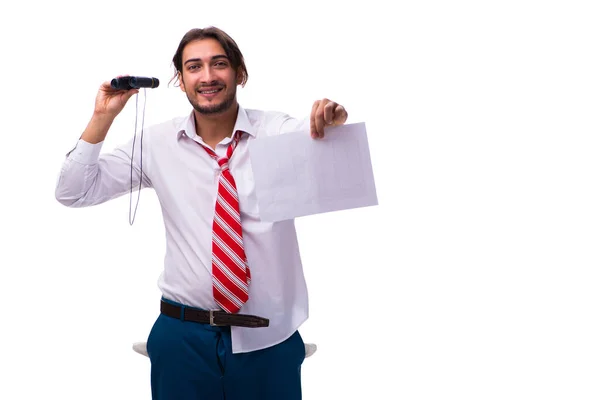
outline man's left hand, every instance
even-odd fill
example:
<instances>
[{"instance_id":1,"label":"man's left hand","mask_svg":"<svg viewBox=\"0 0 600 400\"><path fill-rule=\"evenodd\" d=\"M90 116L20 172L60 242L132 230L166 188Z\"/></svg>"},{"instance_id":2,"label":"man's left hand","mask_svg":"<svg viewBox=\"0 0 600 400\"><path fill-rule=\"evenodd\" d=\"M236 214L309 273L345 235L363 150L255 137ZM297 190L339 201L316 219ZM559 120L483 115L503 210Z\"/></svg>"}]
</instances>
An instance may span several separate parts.
<instances>
[{"instance_id":1,"label":"man's left hand","mask_svg":"<svg viewBox=\"0 0 600 400\"><path fill-rule=\"evenodd\" d=\"M327 126L335 126L344 124L346 122L348 115L344 107L337 103L326 98L314 102L312 109L310 119L310 131L311 137L316 139L324 137L324 128Z\"/></svg>"}]
</instances>

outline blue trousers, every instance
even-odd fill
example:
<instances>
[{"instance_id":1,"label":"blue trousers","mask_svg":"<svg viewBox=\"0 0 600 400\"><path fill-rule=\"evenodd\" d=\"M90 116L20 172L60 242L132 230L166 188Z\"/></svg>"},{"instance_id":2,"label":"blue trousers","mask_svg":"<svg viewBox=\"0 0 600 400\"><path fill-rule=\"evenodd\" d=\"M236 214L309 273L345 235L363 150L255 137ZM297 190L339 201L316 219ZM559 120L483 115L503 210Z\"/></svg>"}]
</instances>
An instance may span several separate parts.
<instances>
[{"instance_id":1,"label":"blue trousers","mask_svg":"<svg viewBox=\"0 0 600 400\"><path fill-rule=\"evenodd\" d=\"M231 337L230 328L185 321L160 314L153 326L147 341L147 349L151 364L151 391L153 400L301 400L301 365L305 357L304 342L297 331L285 341L269 348L247 353L232 354ZM164 299L173 304L181 306L177 303ZM267 328L245 328L249 329L269 329Z\"/></svg>"}]
</instances>

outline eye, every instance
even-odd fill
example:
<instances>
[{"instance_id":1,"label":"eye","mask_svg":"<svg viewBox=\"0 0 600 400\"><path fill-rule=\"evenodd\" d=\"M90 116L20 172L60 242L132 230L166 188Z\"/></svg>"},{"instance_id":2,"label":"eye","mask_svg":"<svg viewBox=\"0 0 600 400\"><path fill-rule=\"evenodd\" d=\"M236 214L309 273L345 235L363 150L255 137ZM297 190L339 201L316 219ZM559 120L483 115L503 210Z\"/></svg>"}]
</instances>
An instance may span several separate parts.
<instances>
[{"instance_id":1,"label":"eye","mask_svg":"<svg viewBox=\"0 0 600 400\"><path fill-rule=\"evenodd\" d=\"M216 63L215 64L216 67L220 67L222 68L227 67L227 63L223 61L220 61Z\"/></svg>"},{"instance_id":2,"label":"eye","mask_svg":"<svg viewBox=\"0 0 600 400\"><path fill-rule=\"evenodd\" d=\"M189 71L194 70L200 67L198 66L200 65L190 65L188 68Z\"/></svg>"}]
</instances>

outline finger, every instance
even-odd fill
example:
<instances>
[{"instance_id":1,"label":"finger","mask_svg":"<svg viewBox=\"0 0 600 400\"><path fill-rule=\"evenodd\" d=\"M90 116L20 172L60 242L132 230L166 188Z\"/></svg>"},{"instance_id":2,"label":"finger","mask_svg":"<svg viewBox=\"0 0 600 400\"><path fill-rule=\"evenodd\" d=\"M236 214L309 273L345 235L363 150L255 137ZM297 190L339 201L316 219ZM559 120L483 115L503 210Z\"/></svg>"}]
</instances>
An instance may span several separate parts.
<instances>
[{"instance_id":1,"label":"finger","mask_svg":"<svg viewBox=\"0 0 600 400\"><path fill-rule=\"evenodd\" d=\"M319 104L315 113L315 121L317 136L320 138L324 137L324 127L325 123L324 118L324 108L327 100L323 100L319 102Z\"/></svg>"},{"instance_id":2,"label":"finger","mask_svg":"<svg viewBox=\"0 0 600 400\"><path fill-rule=\"evenodd\" d=\"M345 109L342 105L337 105L335 109L335 114L333 123L336 125L341 125L345 123L347 119L348 115L347 111Z\"/></svg>"},{"instance_id":3,"label":"finger","mask_svg":"<svg viewBox=\"0 0 600 400\"><path fill-rule=\"evenodd\" d=\"M334 114L337 103L333 102L329 102L325 105L324 110L324 120L327 125L333 124L334 120Z\"/></svg>"},{"instance_id":4,"label":"finger","mask_svg":"<svg viewBox=\"0 0 600 400\"><path fill-rule=\"evenodd\" d=\"M138 93L139 93L139 89L131 89L127 91L125 95L126 95L126 99L128 100L134 95Z\"/></svg>"},{"instance_id":5,"label":"finger","mask_svg":"<svg viewBox=\"0 0 600 400\"><path fill-rule=\"evenodd\" d=\"M312 138L317 138L317 131L316 127L315 118L316 113L319 103L319 101L315 101L313 104L310 117L310 133Z\"/></svg>"},{"instance_id":6,"label":"finger","mask_svg":"<svg viewBox=\"0 0 600 400\"><path fill-rule=\"evenodd\" d=\"M110 90L112 89L111 84L111 82L110 81L106 81L102 83L100 88L106 90Z\"/></svg>"}]
</instances>

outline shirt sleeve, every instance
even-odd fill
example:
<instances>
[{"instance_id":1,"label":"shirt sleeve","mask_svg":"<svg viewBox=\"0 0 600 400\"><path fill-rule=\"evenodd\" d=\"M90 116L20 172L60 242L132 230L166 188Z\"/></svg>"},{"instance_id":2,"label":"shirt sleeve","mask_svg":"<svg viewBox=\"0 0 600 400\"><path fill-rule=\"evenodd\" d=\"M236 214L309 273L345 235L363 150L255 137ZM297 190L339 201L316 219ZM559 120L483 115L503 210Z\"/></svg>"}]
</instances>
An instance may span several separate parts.
<instances>
[{"instance_id":1,"label":"shirt sleeve","mask_svg":"<svg viewBox=\"0 0 600 400\"><path fill-rule=\"evenodd\" d=\"M282 134L294 132L299 131L306 131L308 134L310 131L310 116L300 119L294 118L284 113L281 117L281 124L279 128L279 133Z\"/></svg>"},{"instance_id":2,"label":"shirt sleeve","mask_svg":"<svg viewBox=\"0 0 600 400\"><path fill-rule=\"evenodd\" d=\"M141 182L141 188L151 187L151 182L147 175L142 172L143 160L148 157L146 149L141 153L142 148L140 138L133 138L110 153L100 154L104 142L92 144L80 139L72 150L68 152L59 174L55 191L56 199L62 204L69 207L84 207L100 204L130 192L139 190ZM134 149L132 158L132 149Z\"/></svg>"}]
</instances>

